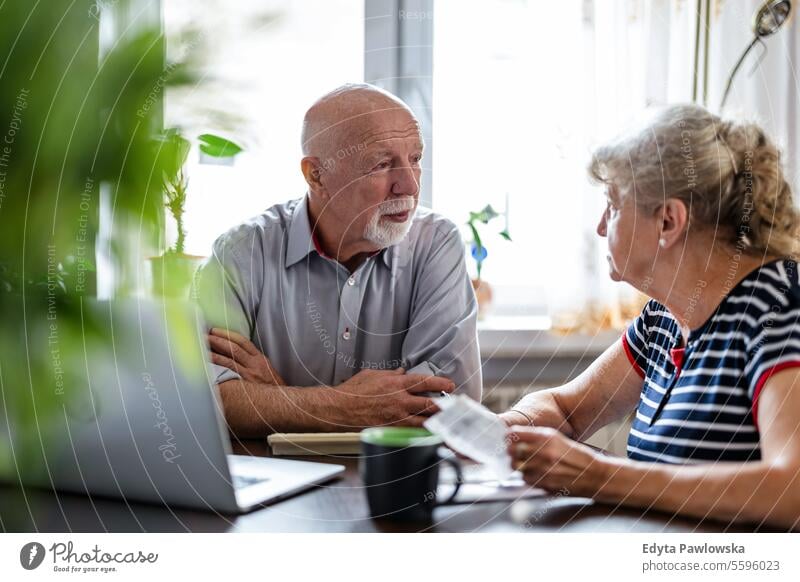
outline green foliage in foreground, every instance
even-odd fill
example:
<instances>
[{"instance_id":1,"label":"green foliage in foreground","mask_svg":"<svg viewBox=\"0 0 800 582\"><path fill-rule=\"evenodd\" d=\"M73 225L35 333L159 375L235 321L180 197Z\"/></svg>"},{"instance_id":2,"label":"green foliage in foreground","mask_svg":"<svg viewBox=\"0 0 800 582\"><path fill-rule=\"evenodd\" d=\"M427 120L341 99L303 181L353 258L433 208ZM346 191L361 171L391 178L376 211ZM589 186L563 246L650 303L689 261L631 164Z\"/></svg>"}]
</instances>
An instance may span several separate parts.
<instances>
[{"instance_id":1,"label":"green foliage in foreground","mask_svg":"<svg viewBox=\"0 0 800 582\"><path fill-rule=\"evenodd\" d=\"M0 430L0 467L13 461L8 447L3 444L11 430L20 453L41 447L51 415L63 415L73 392L84 388L70 379L65 363L83 357L88 345L105 335L87 318L84 301L95 294L95 249L101 192L108 192L113 224L127 224L136 234L137 245L154 245L162 206L164 180L176 174L179 154L170 143L152 139L160 129L159 97L179 67L164 64L163 38L158 30L137 28L138 32L119 39L100 57L98 3L93 0L0 1L0 322ZM121 261L132 251L127 234L113 231L109 242L111 259ZM128 9L126 0L103 3L122 14ZM25 462L25 455L16 454L15 462Z\"/></svg>"}]
</instances>

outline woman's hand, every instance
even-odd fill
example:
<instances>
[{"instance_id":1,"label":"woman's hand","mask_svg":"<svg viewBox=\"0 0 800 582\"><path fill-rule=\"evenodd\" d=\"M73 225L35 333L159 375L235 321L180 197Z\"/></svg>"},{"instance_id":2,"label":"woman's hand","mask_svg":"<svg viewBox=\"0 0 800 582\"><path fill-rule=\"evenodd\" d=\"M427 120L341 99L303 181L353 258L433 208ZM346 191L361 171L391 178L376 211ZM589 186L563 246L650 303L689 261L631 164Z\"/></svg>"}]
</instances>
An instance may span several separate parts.
<instances>
[{"instance_id":1,"label":"woman's hand","mask_svg":"<svg viewBox=\"0 0 800 582\"><path fill-rule=\"evenodd\" d=\"M611 464L600 455L589 448L570 439L555 429L543 427L524 427L516 426L509 432L508 439L513 468L521 471L526 482L531 485L550 491L565 491L569 495L588 497L594 497L607 482Z\"/></svg>"},{"instance_id":2,"label":"woman's hand","mask_svg":"<svg viewBox=\"0 0 800 582\"><path fill-rule=\"evenodd\" d=\"M507 411L497 415L505 424L509 428L516 425L527 426L532 426L530 417L517 410L511 409Z\"/></svg>"}]
</instances>

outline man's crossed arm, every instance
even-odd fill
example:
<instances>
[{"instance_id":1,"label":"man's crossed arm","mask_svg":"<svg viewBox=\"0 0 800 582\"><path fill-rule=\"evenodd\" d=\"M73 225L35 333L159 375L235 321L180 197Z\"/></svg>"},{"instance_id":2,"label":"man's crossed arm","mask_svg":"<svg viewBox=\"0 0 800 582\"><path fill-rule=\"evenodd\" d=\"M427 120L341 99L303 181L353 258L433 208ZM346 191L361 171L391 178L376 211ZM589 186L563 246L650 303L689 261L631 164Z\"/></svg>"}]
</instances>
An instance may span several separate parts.
<instances>
[{"instance_id":1,"label":"man's crossed arm","mask_svg":"<svg viewBox=\"0 0 800 582\"><path fill-rule=\"evenodd\" d=\"M456 385L446 378L405 373L402 368L388 371L363 370L338 386L291 387L286 384L267 358L250 340L235 332L213 327L208 336L213 362L237 372L242 378L219 383L219 388L223 407L230 430L239 437L263 436L273 432L357 431L369 426L392 425L421 426L426 418L438 411L435 401L424 393L452 392Z\"/></svg>"}]
</instances>

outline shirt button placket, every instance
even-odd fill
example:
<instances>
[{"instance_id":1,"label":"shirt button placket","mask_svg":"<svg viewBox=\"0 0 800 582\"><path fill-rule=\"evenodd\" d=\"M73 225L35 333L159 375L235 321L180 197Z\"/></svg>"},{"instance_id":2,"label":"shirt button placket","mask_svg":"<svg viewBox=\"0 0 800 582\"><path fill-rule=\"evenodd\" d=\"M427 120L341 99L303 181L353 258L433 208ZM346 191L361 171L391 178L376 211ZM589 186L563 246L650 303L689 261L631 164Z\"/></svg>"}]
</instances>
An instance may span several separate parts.
<instances>
[{"instance_id":1,"label":"shirt button placket","mask_svg":"<svg viewBox=\"0 0 800 582\"><path fill-rule=\"evenodd\" d=\"M346 285L342 287L340 300L339 317L339 337L337 359L335 366L335 376L337 384L347 380L352 374L357 364L354 360L355 343L354 338L355 331L354 323L349 319L353 316L357 317L360 310L358 305L359 291L356 284L356 277L352 275L346 280Z\"/></svg>"}]
</instances>

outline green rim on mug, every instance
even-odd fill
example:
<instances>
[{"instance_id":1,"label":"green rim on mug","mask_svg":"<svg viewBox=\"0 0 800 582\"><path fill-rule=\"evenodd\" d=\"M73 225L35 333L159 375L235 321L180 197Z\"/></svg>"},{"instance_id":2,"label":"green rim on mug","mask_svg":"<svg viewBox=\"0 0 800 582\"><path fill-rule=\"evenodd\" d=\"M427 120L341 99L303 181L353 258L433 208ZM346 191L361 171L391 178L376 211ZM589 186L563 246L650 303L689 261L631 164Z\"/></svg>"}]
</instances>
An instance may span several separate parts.
<instances>
[{"instance_id":1,"label":"green rim on mug","mask_svg":"<svg viewBox=\"0 0 800 582\"><path fill-rule=\"evenodd\" d=\"M442 444L442 438L433 434L426 429L413 427L374 427L365 429L361 433L360 440L365 443L382 446L395 447L429 446Z\"/></svg>"}]
</instances>

